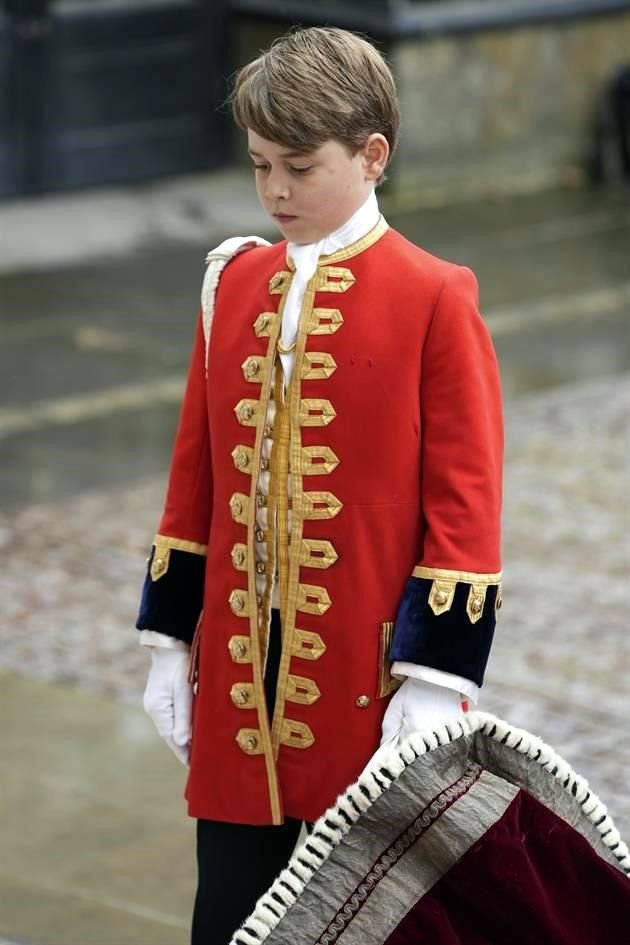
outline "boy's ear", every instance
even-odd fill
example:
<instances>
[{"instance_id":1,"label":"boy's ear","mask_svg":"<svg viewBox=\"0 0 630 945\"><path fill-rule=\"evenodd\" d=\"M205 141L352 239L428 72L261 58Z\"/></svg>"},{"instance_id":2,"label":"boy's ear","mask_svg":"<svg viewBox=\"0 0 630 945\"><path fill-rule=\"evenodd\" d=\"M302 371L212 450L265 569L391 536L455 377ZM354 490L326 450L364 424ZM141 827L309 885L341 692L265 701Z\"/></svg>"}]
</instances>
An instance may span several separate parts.
<instances>
[{"instance_id":1,"label":"boy's ear","mask_svg":"<svg viewBox=\"0 0 630 945\"><path fill-rule=\"evenodd\" d=\"M365 176L365 180L377 180L384 174L388 161L390 148L387 140L381 133L372 133L366 140L361 149Z\"/></svg>"}]
</instances>

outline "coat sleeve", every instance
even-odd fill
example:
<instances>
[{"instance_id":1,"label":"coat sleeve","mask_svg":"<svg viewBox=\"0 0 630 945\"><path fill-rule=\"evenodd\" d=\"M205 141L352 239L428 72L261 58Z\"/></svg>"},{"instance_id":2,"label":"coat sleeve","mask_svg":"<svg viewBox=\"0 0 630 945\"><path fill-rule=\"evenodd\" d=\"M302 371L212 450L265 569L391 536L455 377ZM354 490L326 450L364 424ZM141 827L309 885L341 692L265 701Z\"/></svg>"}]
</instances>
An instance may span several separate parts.
<instances>
[{"instance_id":1,"label":"coat sleeve","mask_svg":"<svg viewBox=\"0 0 630 945\"><path fill-rule=\"evenodd\" d=\"M421 389L422 454L421 493L425 536L421 557L406 584L396 620L390 659L418 664L464 677L481 686L493 636L497 610L501 605L500 524L502 490L503 428L498 367L491 339L478 311L478 287L474 274L464 267L453 267L438 297L422 354Z\"/></svg>"},{"instance_id":2,"label":"coat sleeve","mask_svg":"<svg viewBox=\"0 0 630 945\"><path fill-rule=\"evenodd\" d=\"M173 449L165 507L150 555L136 627L140 630L152 630L191 643L202 606L206 555L212 507L212 474L205 371L205 343L201 315L198 323L183 403Z\"/></svg>"}]
</instances>

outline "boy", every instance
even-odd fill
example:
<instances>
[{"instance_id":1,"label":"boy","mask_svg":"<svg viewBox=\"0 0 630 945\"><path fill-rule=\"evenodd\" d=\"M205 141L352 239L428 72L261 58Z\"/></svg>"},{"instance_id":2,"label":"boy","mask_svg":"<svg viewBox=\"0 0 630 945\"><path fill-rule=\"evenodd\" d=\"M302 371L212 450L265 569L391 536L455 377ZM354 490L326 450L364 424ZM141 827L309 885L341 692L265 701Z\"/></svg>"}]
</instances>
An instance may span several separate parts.
<instances>
[{"instance_id":1,"label":"boy","mask_svg":"<svg viewBox=\"0 0 630 945\"><path fill-rule=\"evenodd\" d=\"M210 255L190 373L175 444L165 511L153 546L138 625L153 655L144 704L173 750L190 768L187 789L189 814L197 819L199 881L193 921L192 942L226 943L290 856L302 822L312 823L358 775L378 746L458 714L462 697L475 700L488 657L500 595L499 532L502 454L500 395L495 354L477 309L477 286L472 272L428 255L388 227L378 211L375 193L397 144L399 119L396 89L388 67L370 43L343 30L318 28L291 32L238 74L233 94L234 119L247 133L259 200L287 240L273 246L254 239L228 241Z\"/></svg>"}]
</instances>

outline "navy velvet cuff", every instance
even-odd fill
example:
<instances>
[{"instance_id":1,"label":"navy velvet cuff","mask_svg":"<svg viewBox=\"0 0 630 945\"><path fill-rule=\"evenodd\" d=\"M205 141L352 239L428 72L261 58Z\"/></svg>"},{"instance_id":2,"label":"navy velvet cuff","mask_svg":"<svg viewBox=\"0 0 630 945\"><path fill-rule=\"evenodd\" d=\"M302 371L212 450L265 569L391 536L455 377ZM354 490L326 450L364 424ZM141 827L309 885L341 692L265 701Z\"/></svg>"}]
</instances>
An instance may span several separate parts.
<instances>
[{"instance_id":1,"label":"navy velvet cuff","mask_svg":"<svg viewBox=\"0 0 630 945\"><path fill-rule=\"evenodd\" d=\"M153 546L143 589L139 614L136 624L138 630L150 630L162 633L191 644L203 603L204 576L206 561L205 556L173 549L170 550L168 570L156 581L152 580L150 570L155 550Z\"/></svg>"},{"instance_id":2,"label":"navy velvet cuff","mask_svg":"<svg viewBox=\"0 0 630 945\"><path fill-rule=\"evenodd\" d=\"M451 608L437 617L427 603L433 582L429 579L412 577L407 582L396 621L390 655L390 660L415 663L464 677L481 686L492 642L496 620L495 615L495 604L498 587L488 586L482 617L475 623L471 622L466 611L470 585L458 582Z\"/></svg>"}]
</instances>

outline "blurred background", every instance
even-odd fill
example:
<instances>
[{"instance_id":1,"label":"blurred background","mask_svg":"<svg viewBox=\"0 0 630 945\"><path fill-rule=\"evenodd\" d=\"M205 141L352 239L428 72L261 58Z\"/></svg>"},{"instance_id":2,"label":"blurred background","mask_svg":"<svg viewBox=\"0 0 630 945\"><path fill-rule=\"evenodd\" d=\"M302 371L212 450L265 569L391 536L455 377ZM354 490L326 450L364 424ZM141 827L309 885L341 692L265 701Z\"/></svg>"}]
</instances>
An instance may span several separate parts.
<instances>
[{"instance_id":1,"label":"blurred background","mask_svg":"<svg viewBox=\"0 0 630 945\"><path fill-rule=\"evenodd\" d=\"M389 222L427 250L473 268L480 282L482 307L499 353L506 402L505 601L480 705L543 737L592 783L628 841L630 573L629 460L630 443L630 0L104 0L0 0L0 709L4 747L0 773L3 840L0 862L0 941L33 945L179 945L186 942L194 886L193 833L182 800L184 774L140 708L148 658L133 629L148 548L157 524L208 249L230 234L275 236L258 208L241 138L223 105L231 72L292 25L331 24L363 31L387 54L399 81L404 117L401 146L380 201Z\"/></svg>"}]
</instances>

